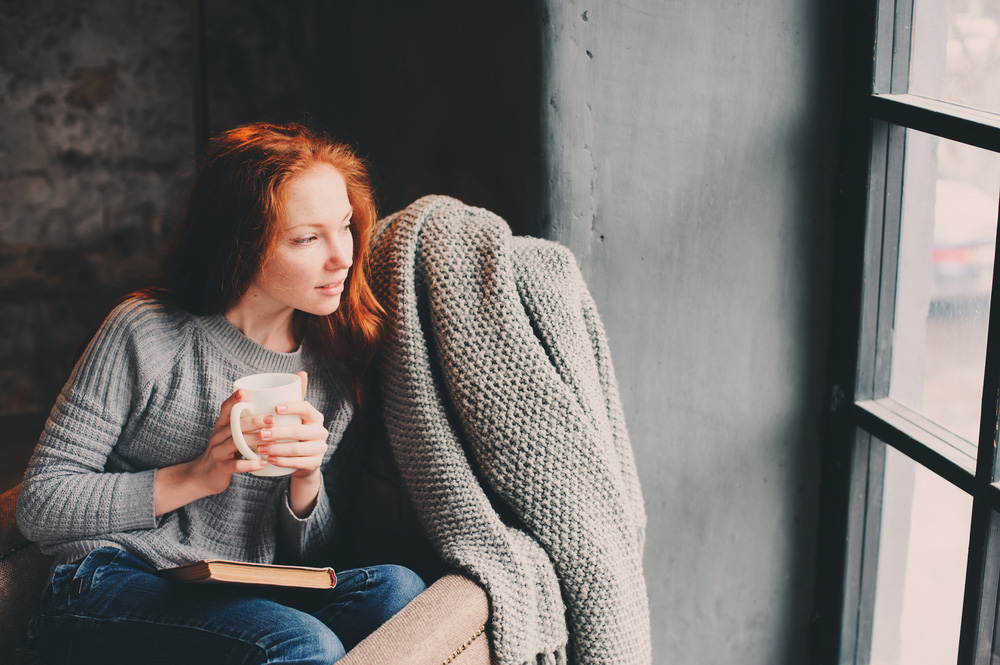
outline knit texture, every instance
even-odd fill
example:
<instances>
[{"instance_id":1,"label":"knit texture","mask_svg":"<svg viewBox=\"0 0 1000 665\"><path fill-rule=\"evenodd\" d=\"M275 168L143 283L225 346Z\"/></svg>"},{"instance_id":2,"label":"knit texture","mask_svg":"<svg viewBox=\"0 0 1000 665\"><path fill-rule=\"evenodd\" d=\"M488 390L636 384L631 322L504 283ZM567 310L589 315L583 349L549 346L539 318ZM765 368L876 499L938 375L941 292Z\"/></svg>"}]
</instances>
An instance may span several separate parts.
<instances>
[{"instance_id":1,"label":"knit texture","mask_svg":"<svg viewBox=\"0 0 1000 665\"><path fill-rule=\"evenodd\" d=\"M18 523L25 535L60 564L78 560L94 549L108 545L125 549L157 567L179 565L206 557L258 562L312 563L322 560L334 537L334 518L326 492L321 492L316 508L305 520L294 516L287 502L288 479L236 474L225 492L196 501L160 517L154 517L153 484L157 469L196 458L206 447L223 401L233 393L233 380L252 373L308 371L307 399L325 416L329 436L328 461L353 415L348 399L327 366L301 349L293 353L277 353L254 343L220 315L199 317L152 299L135 299L126 300L109 315L81 358L53 408L26 472L17 508Z\"/></svg>"},{"instance_id":2,"label":"knit texture","mask_svg":"<svg viewBox=\"0 0 1000 665\"><path fill-rule=\"evenodd\" d=\"M605 334L594 304L570 251L550 241L512 237L505 222L493 214L444 196L425 197L381 222L371 251L375 290L389 314L388 338L378 368L388 437L409 494L434 546L445 561L468 572L482 583L490 596L494 652L501 665L560 662L638 664L651 661L648 599L641 563L646 517Z\"/></svg>"}]
</instances>

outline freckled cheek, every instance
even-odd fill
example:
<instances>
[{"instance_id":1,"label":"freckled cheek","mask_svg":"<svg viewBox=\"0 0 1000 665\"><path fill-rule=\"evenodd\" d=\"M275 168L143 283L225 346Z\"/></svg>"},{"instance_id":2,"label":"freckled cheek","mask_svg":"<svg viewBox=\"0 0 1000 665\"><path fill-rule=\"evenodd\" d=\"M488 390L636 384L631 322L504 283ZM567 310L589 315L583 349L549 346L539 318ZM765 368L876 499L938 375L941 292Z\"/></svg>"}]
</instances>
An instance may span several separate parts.
<instances>
[{"instance_id":1,"label":"freckled cheek","mask_svg":"<svg viewBox=\"0 0 1000 665\"><path fill-rule=\"evenodd\" d=\"M288 292L298 291L311 286L314 279L310 272L292 264L285 264L280 266L275 266L274 270L271 274L271 279L272 283L277 290Z\"/></svg>"}]
</instances>

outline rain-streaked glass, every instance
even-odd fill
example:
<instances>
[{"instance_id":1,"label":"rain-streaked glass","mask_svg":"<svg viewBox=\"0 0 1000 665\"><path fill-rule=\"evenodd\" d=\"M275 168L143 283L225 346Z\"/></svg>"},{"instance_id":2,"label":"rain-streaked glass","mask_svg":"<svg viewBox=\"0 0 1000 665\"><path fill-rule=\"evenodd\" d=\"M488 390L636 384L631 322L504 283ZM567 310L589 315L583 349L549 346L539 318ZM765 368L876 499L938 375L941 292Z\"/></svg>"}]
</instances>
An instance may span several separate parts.
<instances>
[{"instance_id":1,"label":"rain-streaked glass","mask_svg":"<svg viewBox=\"0 0 1000 665\"><path fill-rule=\"evenodd\" d=\"M988 323L1000 190L1000 155L908 129L906 139L902 209L899 247L890 395L974 444L978 438Z\"/></svg>"}]
</instances>

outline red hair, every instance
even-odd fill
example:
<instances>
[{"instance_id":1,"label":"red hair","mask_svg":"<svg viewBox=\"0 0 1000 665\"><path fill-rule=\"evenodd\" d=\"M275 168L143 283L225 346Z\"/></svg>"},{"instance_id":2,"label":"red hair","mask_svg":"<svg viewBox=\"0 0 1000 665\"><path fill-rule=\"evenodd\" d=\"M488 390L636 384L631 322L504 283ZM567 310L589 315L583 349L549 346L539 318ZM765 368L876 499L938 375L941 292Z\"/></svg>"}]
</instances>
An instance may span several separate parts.
<instances>
[{"instance_id":1,"label":"red hair","mask_svg":"<svg viewBox=\"0 0 1000 665\"><path fill-rule=\"evenodd\" d=\"M375 298L369 284L369 242L377 214L367 165L351 148L301 125L256 123L236 127L210 140L199 164L187 206L168 249L161 286L145 292L170 299L194 314L222 313L239 301L261 270L277 240L280 231L288 183L316 165L330 165L343 177L353 214L354 261L338 309L329 316L316 316L296 310L293 321L296 334L316 351L339 362L354 389L356 399L360 403L362 373L375 354L382 337L384 311Z\"/></svg>"}]
</instances>

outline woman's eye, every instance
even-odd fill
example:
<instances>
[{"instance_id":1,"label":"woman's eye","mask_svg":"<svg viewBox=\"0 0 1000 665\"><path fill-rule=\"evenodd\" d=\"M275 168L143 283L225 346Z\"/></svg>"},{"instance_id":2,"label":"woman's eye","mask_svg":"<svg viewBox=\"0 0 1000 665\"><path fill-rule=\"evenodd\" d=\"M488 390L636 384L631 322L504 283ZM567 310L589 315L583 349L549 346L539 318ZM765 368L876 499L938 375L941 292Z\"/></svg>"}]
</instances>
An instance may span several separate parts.
<instances>
[{"instance_id":1,"label":"woman's eye","mask_svg":"<svg viewBox=\"0 0 1000 665\"><path fill-rule=\"evenodd\" d=\"M308 236L304 236L293 240L295 244L303 245L307 245L312 244L316 239L317 241L317 236L312 235Z\"/></svg>"}]
</instances>

